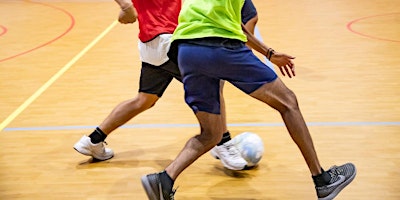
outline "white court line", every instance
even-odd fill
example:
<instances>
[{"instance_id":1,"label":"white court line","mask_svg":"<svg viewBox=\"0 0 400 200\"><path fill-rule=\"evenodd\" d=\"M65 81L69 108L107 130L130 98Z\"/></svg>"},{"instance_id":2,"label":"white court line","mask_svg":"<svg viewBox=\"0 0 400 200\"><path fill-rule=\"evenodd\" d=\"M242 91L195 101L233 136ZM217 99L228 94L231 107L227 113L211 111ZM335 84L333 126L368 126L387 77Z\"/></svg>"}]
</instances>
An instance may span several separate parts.
<instances>
[{"instance_id":1,"label":"white court line","mask_svg":"<svg viewBox=\"0 0 400 200\"><path fill-rule=\"evenodd\" d=\"M0 124L0 132L7 126L21 113L34 101L46 90L73 65L85 54L96 44L117 24L117 21L115 21L109 26L99 35L87 46L81 51L79 53L54 75L43 85L32 95L22 104L10 115Z\"/></svg>"}]
</instances>

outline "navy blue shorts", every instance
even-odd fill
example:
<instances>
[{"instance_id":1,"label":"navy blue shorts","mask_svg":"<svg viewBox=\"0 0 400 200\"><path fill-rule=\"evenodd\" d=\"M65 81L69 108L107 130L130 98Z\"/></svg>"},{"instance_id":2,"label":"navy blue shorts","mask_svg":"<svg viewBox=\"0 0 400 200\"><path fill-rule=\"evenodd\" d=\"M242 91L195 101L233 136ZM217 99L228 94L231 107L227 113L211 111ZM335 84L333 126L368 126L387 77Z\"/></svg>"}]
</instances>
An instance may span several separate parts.
<instances>
[{"instance_id":1,"label":"navy blue shorts","mask_svg":"<svg viewBox=\"0 0 400 200\"><path fill-rule=\"evenodd\" d=\"M257 16L257 11L252 1L253 0L245 0L244 4L241 11L242 19L242 23L245 24L251 19Z\"/></svg>"},{"instance_id":2,"label":"navy blue shorts","mask_svg":"<svg viewBox=\"0 0 400 200\"><path fill-rule=\"evenodd\" d=\"M179 44L178 53L178 58L179 68L183 76L183 80L185 92L185 101L191 107L194 112L201 111L217 114L220 114L220 97L219 93L220 87L220 79L225 80L229 82L239 89L248 94L253 92L266 83L274 81L277 77L276 73L256 57L250 49L242 41L230 42L233 40L225 39L227 42L220 42L217 44L213 41L211 45L194 43L190 41L186 41Z\"/></svg>"}]
</instances>

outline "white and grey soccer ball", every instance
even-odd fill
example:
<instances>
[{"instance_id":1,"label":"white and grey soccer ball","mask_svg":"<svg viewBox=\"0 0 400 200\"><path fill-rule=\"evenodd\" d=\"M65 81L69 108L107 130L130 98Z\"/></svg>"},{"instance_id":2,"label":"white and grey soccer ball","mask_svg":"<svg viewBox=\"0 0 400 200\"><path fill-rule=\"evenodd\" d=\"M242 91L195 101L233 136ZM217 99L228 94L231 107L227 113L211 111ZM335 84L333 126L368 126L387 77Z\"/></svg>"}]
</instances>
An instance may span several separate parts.
<instances>
[{"instance_id":1,"label":"white and grey soccer ball","mask_svg":"<svg viewBox=\"0 0 400 200\"><path fill-rule=\"evenodd\" d=\"M240 152L242 156L248 163L247 167L252 167L258 164L262 157L264 153L264 145L262 140L257 134L250 132L244 132L231 139L236 147Z\"/></svg>"}]
</instances>

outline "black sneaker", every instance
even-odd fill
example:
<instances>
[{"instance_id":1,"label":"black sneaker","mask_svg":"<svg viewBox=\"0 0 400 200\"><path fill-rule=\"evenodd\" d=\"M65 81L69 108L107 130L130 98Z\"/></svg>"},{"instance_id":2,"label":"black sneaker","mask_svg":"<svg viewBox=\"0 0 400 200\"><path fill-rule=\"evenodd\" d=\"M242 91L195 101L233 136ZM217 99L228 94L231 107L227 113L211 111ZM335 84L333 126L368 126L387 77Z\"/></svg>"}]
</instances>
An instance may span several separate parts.
<instances>
[{"instance_id":1,"label":"black sneaker","mask_svg":"<svg viewBox=\"0 0 400 200\"><path fill-rule=\"evenodd\" d=\"M160 173L153 173L155 174L150 174L143 176L142 176L141 180L143 188L144 188L149 199L150 200L174 200L174 195L176 191L172 189L168 191L167 189L163 188L161 182L160 177ZM172 187L173 186L169 187L172 188Z\"/></svg>"},{"instance_id":2,"label":"black sneaker","mask_svg":"<svg viewBox=\"0 0 400 200\"><path fill-rule=\"evenodd\" d=\"M316 187L317 197L318 195L318 200L331 200L337 196L341 190L349 184L355 178L356 174L356 169L353 163L348 163L341 166L334 166L330 168L327 172L330 174L331 178L329 185L322 186L320 187Z\"/></svg>"}]
</instances>

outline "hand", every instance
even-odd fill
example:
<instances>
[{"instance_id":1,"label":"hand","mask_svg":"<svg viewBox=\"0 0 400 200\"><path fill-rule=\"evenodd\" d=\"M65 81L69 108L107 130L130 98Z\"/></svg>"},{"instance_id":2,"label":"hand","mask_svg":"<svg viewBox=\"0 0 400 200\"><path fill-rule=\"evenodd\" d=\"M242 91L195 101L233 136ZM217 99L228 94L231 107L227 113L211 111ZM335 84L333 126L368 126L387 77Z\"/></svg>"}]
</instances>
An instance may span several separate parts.
<instances>
[{"instance_id":1,"label":"hand","mask_svg":"<svg viewBox=\"0 0 400 200\"><path fill-rule=\"evenodd\" d=\"M137 17L137 16L136 12L133 6L132 5L128 7L121 10L119 14L118 21L123 24L134 23L136 21Z\"/></svg>"},{"instance_id":2,"label":"hand","mask_svg":"<svg viewBox=\"0 0 400 200\"><path fill-rule=\"evenodd\" d=\"M276 65L277 66L278 66L283 76L286 76L286 74L290 77L288 78L292 78L292 76L295 76L295 66L292 60L293 59L295 59L295 57L286 54L275 52L271 57L270 61Z\"/></svg>"}]
</instances>

